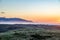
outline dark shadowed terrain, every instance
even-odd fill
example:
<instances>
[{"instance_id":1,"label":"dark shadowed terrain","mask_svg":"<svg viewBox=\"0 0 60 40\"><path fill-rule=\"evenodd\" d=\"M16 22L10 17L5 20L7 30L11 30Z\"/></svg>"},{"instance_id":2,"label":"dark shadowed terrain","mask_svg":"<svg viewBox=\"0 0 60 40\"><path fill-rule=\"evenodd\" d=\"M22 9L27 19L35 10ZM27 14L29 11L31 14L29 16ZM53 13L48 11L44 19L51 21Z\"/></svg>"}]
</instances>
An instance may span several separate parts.
<instances>
[{"instance_id":1,"label":"dark shadowed terrain","mask_svg":"<svg viewBox=\"0 0 60 40\"><path fill-rule=\"evenodd\" d=\"M58 25L48 25L44 24L46 25L42 24L0 24L0 40L60 40L60 27L59 29L60 26Z\"/></svg>"}]
</instances>

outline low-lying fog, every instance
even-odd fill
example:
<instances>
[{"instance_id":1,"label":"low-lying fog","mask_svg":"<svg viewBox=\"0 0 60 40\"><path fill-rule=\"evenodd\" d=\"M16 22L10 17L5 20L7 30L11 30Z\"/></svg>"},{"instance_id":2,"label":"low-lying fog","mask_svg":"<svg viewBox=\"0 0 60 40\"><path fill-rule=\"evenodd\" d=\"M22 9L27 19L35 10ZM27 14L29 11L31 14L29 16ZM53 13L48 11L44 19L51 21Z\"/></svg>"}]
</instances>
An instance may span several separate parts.
<instances>
[{"instance_id":1,"label":"low-lying fog","mask_svg":"<svg viewBox=\"0 0 60 40\"><path fill-rule=\"evenodd\" d=\"M0 22L0 24L44 24L55 25L60 25L60 24L56 24L48 23L43 23L31 22L23 22L19 21L17 22L13 21L15 22L11 21L9 22L5 21L7 22Z\"/></svg>"}]
</instances>

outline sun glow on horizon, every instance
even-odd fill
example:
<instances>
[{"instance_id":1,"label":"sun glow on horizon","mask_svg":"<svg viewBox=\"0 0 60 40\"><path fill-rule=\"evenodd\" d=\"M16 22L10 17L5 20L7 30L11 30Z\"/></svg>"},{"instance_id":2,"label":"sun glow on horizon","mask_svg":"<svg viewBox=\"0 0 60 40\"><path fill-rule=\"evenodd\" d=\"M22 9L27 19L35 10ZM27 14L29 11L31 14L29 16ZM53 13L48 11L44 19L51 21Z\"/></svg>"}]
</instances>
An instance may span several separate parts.
<instances>
[{"instance_id":1,"label":"sun glow on horizon","mask_svg":"<svg viewBox=\"0 0 60 40\"><path fill-rule=\"evenodd\" d=\"M17 17L15 18L21 18L29 20L32 20L34 22L39 22L52 23L60 23L60 1L58 0L2 0L0 4L0 12L6 12L3 14L0 13L0 17L6 17L10 18L15 17L13 18ZM58 19L59 19L59 20L58 21Z\"/></svg>"},{"instance_id":2,"label":"sun glow on horizon","mask_svg":"<svg viewBox=\"0 0 60 40\"><path fill-rule=\"evenodd\" d=\"M60 19L56 21L58 22L56 23L60 23Z\"/></svg>"}]
</instances>

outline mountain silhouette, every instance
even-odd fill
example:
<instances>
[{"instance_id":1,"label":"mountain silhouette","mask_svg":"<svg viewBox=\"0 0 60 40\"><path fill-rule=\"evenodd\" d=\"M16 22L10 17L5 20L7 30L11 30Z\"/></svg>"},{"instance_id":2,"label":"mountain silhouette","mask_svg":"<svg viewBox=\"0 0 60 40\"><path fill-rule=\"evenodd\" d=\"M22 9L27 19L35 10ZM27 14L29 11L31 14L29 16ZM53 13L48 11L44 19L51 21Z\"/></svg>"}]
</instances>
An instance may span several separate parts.
<instances>
[{"instance_id":1,"label":"mountain silhouette","mask_svg":"<svg viewBox=\"0 0 60 40\"><path fill-rule=\"evenodd\" d=\"M33 22L31 21L20 18L10 18L0 17L0 22L9 21L14 21L12 22L16 21L15 22L17 21L20 22L18 21L23 22Z\"/></svg>"}]
</instances>

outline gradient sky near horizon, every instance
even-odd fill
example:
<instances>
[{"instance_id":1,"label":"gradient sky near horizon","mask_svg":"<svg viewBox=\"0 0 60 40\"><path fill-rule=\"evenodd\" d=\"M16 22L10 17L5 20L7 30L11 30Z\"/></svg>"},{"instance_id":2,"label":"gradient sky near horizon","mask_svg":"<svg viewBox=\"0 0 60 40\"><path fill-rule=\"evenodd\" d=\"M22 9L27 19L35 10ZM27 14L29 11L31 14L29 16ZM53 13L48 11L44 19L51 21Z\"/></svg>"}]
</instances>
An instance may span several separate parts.
<instances>
[{"instance_id":1,"label":"gradient sky near horizon","mask_svg":"<svg viewBox=\"0 0 60 40\"><path fill-rule=\"evenodd\" d=\"M2 14L0 13L0 16L9 17L16 17L25 19L34 21L35 22L49 23L60 23L60 0L0 0L0 12L6 12L4 13L6 14Z\"/></svg>"}]
</instances>

